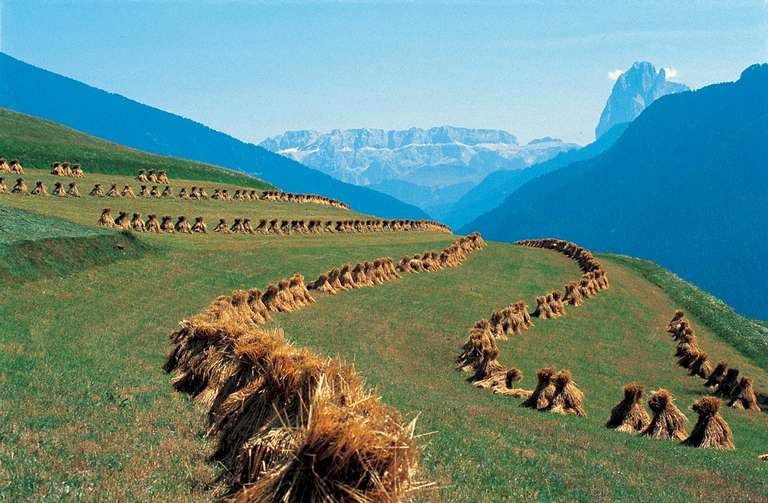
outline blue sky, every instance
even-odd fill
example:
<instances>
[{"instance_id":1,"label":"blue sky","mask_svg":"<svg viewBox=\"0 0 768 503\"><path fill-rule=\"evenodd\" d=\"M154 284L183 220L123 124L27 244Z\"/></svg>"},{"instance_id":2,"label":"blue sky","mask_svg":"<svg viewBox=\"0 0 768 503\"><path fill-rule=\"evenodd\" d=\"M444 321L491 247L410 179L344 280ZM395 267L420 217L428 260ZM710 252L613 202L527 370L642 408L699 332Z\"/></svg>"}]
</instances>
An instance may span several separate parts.
<instances>
[{"instance_id":1,"label":"blue sky","mask_svg":"<svg viewBox=\"0 0 768 503\"><path fill-rule=\"evenodd\" d=\"M748 64L768 60L768 6L764 0L719 2L701 1L522 2L481 0L452 2L414 1L199 1L2 0L2 51L31 63L193 119L251 142L290 129L321 129L356 127L404 128L443 125L507 129L525 141L548 134L581 143L591 142L599 115L612 86L609 73L643 59L677 71L677 79L693 87L735 79Z\"/></svg>"}]
</instances>

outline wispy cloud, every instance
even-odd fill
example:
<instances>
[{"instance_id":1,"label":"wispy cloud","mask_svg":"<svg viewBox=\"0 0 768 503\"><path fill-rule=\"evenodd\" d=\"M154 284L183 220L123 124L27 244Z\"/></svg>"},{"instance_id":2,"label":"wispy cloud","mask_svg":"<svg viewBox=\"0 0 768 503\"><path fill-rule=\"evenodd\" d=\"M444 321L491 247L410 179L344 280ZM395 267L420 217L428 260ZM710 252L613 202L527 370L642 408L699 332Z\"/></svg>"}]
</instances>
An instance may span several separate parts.
<instances>
[{"instance_id":1,"label":"wispy cloud","mask_svg":"<svg viewBox=\"0 0 768 503\"><path fill-rule=\"evenodd\" d=\"M622 75L623 71L619 69L616 69L609 72L608 73L608 77L610 80L615 81Z\"/></svg>"}]
</instances>

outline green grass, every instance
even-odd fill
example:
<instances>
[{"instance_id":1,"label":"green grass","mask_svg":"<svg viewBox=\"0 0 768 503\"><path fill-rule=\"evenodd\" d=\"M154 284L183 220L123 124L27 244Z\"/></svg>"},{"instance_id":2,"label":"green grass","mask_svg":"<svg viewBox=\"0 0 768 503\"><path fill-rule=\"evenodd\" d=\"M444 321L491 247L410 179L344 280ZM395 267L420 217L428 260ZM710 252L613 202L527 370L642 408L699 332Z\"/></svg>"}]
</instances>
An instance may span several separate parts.
<instances>
[{"instance_id":1,"label":"green grass","mask_svg":"<svg viewBox=\"0 0 768 503\"><path fill-rule=\"evenodd\" d=\"M53 276L61 276L97 265L138 256L147 250L148 246L130 233L115 233L96 228L84 226L30 212L0 206L0 280L20 283Z\"/></svg>"},{"instance_id":2,"label":"green grass","mask_svg":"<svg viewBox=\"0 0 768 503\"><path fill-rule=\"evenodd\" d=\"M768 324L748 319L739 315L728 305L710 294L683 280L670 271L659 266L652 262L631 257L615 255L608 255L614 260L636 271L649 281L665 291L682 309L696 316L727 342L764 369L768 369Z\"/></svg>"},{"instance_id":3,"label":"green grass","mask_svg":"<svg viewBox=\"0 0 768 503\"><path fill-rule=\"evenodd\" d=\"M764 500L768 490L768 465L755 459L768 451L766 415L725 409L723 413L735 433L736 452L715 452L639 438L608 430L603 426L625 383L636 379L648 388L667 387L693 424L695 418L689 406L706 392L700 382L675 366L674 343L664 329L676 306L686 308L695 324L701 345L713 358L726 360L754 378L758 389L768 388L768 375L757 357L745 357L732 335L709 314L707 298L688 294L689 308L677 297L686 285L672 275L656 286L626 257L600 256L609 272L612 288L558 320L540 321L525 334L500 344L502 363L524 370L523 387L533 388L536 368L549 365L570 369L586 397L587 418L562 417L521 408L519 399L498 397L470 386L452 365L473 323L498 307L557 288L580 273L573 262L554 252L493 243L456 269L407 276L386 285L318 298L318 302L305 310L275 318L291 340L326 355L339 355L352 362L370 385L408 418L418 416L419 433L433 432L421 440L423 476L437 482L437 490L422 494L424 500L464 501L553 500ZM91 260L83 269L33 277L46 265L31 261L26 283L0 282L0 461L0 500L201 501L212 499L206 488L218 469L205 461L212 447L201 435L206 411L173 390L161 368L168 346L167 336L179 322L204 308L217 296L239 288L260 287L298 271L309 278L343 262L386 256L396 257L445 246L453 239L446 234L414 232L281 237L134 235L141 252L121 260ZM3 239L27 244L37 254L45 241L121 235L92 228L103 200L42 198L2 195L0 204L38 212L45 217L28 215ZM340 210L314 205L136 200L129 203L146 213L155 206L157 213L221 216L268 214L327 215ZM27 229L37 229L45 239L28 241Z\"/></svg>"},{"instance_id":4,"label":"green grass","mask_svg":"<svg viewBox=\"0 0 768 503\"><path fill-rule=\"evenodd\" d=\"M64 161L81 164L86 173L102 173L135 176L139 169L156 170L164 169L173 183L173 179L203 180L212 182L233 184L265 190L275 188L266 182L250 176L207 164L146 153L102 140L52 122L0 108L0 157L20 160L23 166L49 171L53 162Z\"/></svg>"}]
</instances>

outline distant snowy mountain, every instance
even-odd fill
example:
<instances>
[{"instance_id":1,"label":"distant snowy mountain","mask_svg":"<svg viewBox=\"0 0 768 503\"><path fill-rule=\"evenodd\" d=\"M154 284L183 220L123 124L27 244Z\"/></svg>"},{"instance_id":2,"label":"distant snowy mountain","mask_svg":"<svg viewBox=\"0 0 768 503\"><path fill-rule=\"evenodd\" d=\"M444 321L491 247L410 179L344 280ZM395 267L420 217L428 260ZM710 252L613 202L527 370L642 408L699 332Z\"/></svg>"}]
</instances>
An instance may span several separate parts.
<instances>
[{"instance_id":1,"label":"distant snowy mountain","mask_svg":"<svg viewBox=\"0 0 768 503\"><path fill-rule=\"evenodd\" d=\"M610 96L603 110L595 132L597 139L615 125L633 121L648 106L657 99L663 96L689 90L687 85L666 80L666 71L662 68L658 70L650 62L635 62L633 66L619 76L613 88Z\"/></svg>"},{"instance_id":2,"label":"distant snowy mountain","mask_svg":"<svg viewBox=\"0 0 768 503\"><path fill-rule=\"evenodd\" d=\"M447 126L426 129L414 128L406 130L360 129L336 129L326 133L310 130L292 131L264 140L259 146L324 172L340 180L358 185L369 186L427 210L453 202L492 172L500 170L522 169L553 157L559 153L579 146L549 137L534 140L525 145L518 144L517 138L509 132L492 129L471 129Z\"/></svg>"}]
</instances>

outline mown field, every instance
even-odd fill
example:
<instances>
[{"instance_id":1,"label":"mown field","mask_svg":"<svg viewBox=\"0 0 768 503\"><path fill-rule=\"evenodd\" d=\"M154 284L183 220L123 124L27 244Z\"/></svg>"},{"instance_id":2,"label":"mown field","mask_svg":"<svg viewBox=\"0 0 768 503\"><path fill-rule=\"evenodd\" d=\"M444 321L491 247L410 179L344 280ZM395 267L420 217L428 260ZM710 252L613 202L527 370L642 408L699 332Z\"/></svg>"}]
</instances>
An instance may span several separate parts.
<instances>
[{"instance_id":1,"label":"mown field","mask_svg":"<svg viewBox=\"0 0 768 503\"><path fill-rule=\"evenodd\" d=\"M655 265L627 257L600 255L613 287L560 319L539 321L523 335L500 343L501 363L524 370L523 388L534 388L536 368L552 365L570 370L586 397L587 418L565 417L521 408L519 399L498 396L471 386L453 364L472 324L498 308L521 299L533 305L535 296L556 289L580 274L575 263L552 251L492 243L457 268L407 276L398 281L332 296L319 295L317 303L299 312L274 317L289 339L327 356L339 355L351 362L377 392L408 419L418 417L423 478L436 484L414 497L424 501L511 501L699 500L768 501L768 463L757 462L757 456L768 452L768 415L725 409L723 414L733 429L737 450L723 453L621 434L603 427L611 408L620 400L624 383L638 381L650 389L669 388L693 427L691 404L705 393L701 380L691 377L674 363L674 343L664 329L677 306L688 310L703 350L754 377L757 390L768 389L765 328L733 313L729 308ZM145 214L203 216L211 227L219 217L333 219L359 217L353 212L312 204L93 198L86 195L93 183L139 185L130 177L144 161L133 151L120 169L89 174L80 184L81 199L0 194L0 501L210 501L208 486L221 468L206 461L213 447L203 434L206 410L174 391L162 367L169 345L167 337L180 321L200 311L218 296L240 288L260 287L297 272L310 279L341 263L441 249L455 238L445 233L401 232L293 236L124 234L94 227L102 207ZM71 156L83 161L90 147L56 129L26 142L41 159L50 155L52 144L72 149ZM185 179L170 173L175 188L203 183L207 189L240 181L211 168L186 165ZM25 177L29 184L70 180L30 169Z\"/></svg>"},{"instance_id":2,"label":"mown field","mask_svg":"<svg viewBox=\"0 0 768 503\"><path fill-rule=\"evenodd\" d=\"M521 408L519 399L498 397L470 386L452 364L471 324L501 305L556 288L579 274L574 262L549 251L493 243L456 269L408 276L391 284L325 297L307 310L275 318L291 340L327 355L340 355L353 363L371 386L407 417L419 416L419 433L432 433L422 438L423 477L435 481L438 488L422 493L420 499L454 501L637 499L643 497L683 500L706 498L761 501L768 492L766 465L755 458L766 451L766 415L725 410L739 448L734 452L705 451L613 432L602 427L612 406L619 400L623 383L638 379L648 390L663 386L672 391L693 425L696 417L688 408L704 391L700 381L675 366L673 343L663 330L677 303L619 258L601 257L609 272L612 288L558 320L540 321L522 336L500 344L502 363L525 371L524 387L533 388L536 368L549 365L570 369L586 395L587 418L562 417ZM205 462L212 446L201 434L205 411L172 390L161 368L168 346L167 337L178 321L200 310L217 296L238 288L259 287L298 271L310 278L336 264L387 255L395 257L445 246L452 237L437 232L276 237L140 235L141 253L71 273L2 286L0 350L0 493L5 499L209 500L206 488L218 468ZM766 372L693 316L703 348L754 376L759 389L768 386ZM42 212L61 214L41 199L26 198Z\"/></svg>"}]
</instances>

